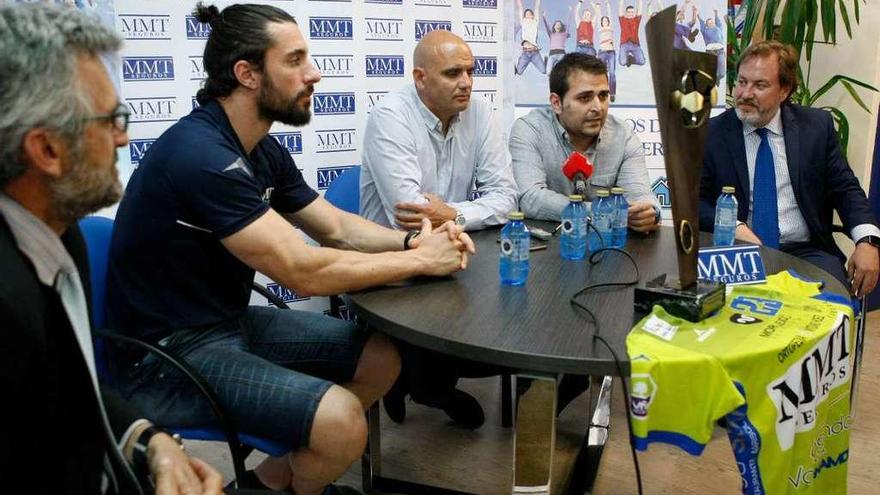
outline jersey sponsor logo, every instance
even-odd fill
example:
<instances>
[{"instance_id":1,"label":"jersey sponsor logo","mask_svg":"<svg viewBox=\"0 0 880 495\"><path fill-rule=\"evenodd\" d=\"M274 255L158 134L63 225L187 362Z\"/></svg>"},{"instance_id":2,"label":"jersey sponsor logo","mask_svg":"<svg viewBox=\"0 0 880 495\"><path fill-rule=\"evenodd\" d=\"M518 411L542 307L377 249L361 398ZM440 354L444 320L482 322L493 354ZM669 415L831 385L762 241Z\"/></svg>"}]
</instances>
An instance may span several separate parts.
<instances>
[{"instance_id":1,"label":"jersey sponsor logo","mask_svg":"<svg viewBox=\"0 0 880 495\"><path fill-rule=\"evenodd\" d=\"M300 296L293 291L293 290L275 283L269 283L265 286L271 294L277 297L286 303L308 300L310 298L306 296ZM270 307L273 304L269 303Z\"/></svg>"},{"instance_id":2,"label":"jersey sponsor logo","mask_svg":"<svg viewBox=\"0 0 880 495\"><path fill-rule=\"evenodd\" d=\"M170 15L140 14L120 14L116 17L118 21L117 26L124 40L170 40L171 38L169 31L170 19Z\"/></svg>"},{"instance_id":3,"label":"jersey sponsor logo","mask_svg":"<svg viewBox=\"0 0 880 495\"><path fill-rule=\"evenodd\" d=\"M177 102L176 98L172 96L164 97L132 98L126 98L125 101L131 113L130 119L132 123L163 122L176 121L175 113Z\"/></svg>"},{"instance_id":4,"label":"jersey sponsor logo","mask_svg":"<svg viewBox=\"0 0 880 495\"><path fill-rule=\"evenodd\" d=\"M374 106L386 96L390 92L386 91L366 91L367 99L368 114L372 110Z\"/></svg>"},{"instance_id":5,"label":"jersey sponsor logo","mask_svg":"<svg viewBox=\"0 0 880 495\"><path fill-rule=\"evenodd\" d=\"M498 24L494 22L463 21L464 33L463 39L470 43L497 43L499 30L497 28Z\"/></svg>"},{"instance_id":6,"label":"jersey sponsor logo","mask_svg":"<svg viewBox=\"0 0 880 495\"><path fill-rule=\"evenodd\" d=\"M474 59L474 66L473 77L497 77L497 57L491 56L476 56Z\"/></svg>"},{"instance_id":7,"label":"jersey sponsor logo","mask_svg":"<svg viewBox=\"0 0 880 495\"><path fill-rule=\"evenodd\" d=\"M729 319L732 323L744 325L754 324L763 322L763 320L753 316L740 313L733 313Z\"/></svg>"},{"instance_id":8,"label":"jersey sponsor logo","mask_svg":"<svg viewBox=\"0 0 880 495\"><path fill-rule=\"evenodd\" d=\"M338 152L355 151L356 133L356 129L327 129L325 130L316 130L315 135L317 139L317 144L316 153L327 153Z\"/></svg>"},{"instance_id":9,"label":"jersey sponsor logo","mask_svg":"<svg viewBox=\"0 0 880 495\"><path fill-rule=\"evenodd\" d=\"M207 75L204 67L203 56L189 56L189 80L203 80L207 78Z\"/></svg>"},{"instance_id":10,"label":"jersey sponsor logo","mask_svg":"<svg viewBox=\"0 0 880 495\"><path fill-rule=\"evenodd\" d=\"M834 329L788 368L784 374L768 384L767 391L777 411L776 428L777 438L783 451L791 448L796 433L814 429L816 417L816 409L828 396L833 389L849 381L850 371L849 357L850 353L849 318L841 313Z\"/></svg>"},{"instance_id":11,"label":"jersey sponsor logo","mask_svg":"<svg viewBox=\"0 0 880 495\"><path fill-rule=\"evenodd\" d=\"M368 78L373 77L403 77L404 73L404 60L403 56L395 55L390 56L374 55L366 55L365 59L366 63L366 75Z\"/></svg>"},{"instance_id":12,"label":"jersey sponsor logo","mask_svg":"<svg viewBox=\"0 0 880 495\"><path fill-rule=\"evenodd\" d=\"M848 463L848 448L838 454L827 456L814 466L807 467L799 465L793 477L788 475L788 480L793 489L797 489L803 486L809 487L826 469L831 469L844 464Z\"/></svg>"},{"instance_id":13,"label":"jersey sponsor logo","mask_svg":"<svg viewBox=\"0 0 880 495\"><path fill-rule=\"evenodd\" d=\"M355 94L352 92L341 92L339 93L315 93L313 96L313 106L315 115L343 115L355 113Z\"/></svg>"},{"instance_id":14,"label":"jersey sponsor logo","mask_svg":"<svg viewBox=\"0 0 880 495\"><path fill-rule=\"evenodd\" d=\"M212 30L209 23L200 22L193 16L186 15L185 20L186 38L192 40L203 40L208 38Z\"/></svg>"},{"instance_id":15,"label":"jersey sponsor logo","mask_svg":"<svg viewBox=\"0 0 880 495\"><path fill-rule=\"evenodd\" d=\"M451 21L445 20L415 20L415 37L416 41L421 40L423 36L432 31L437 30L443 30L452 31L452 25Z\"/></svg>"},{"instance_id":16,"label":"jersey sponsor logo","mask_svg":"<svg viewBox=\"0 0 880 495\"><path fill-rule=\"evenodd\" d=\"M344 55L334 54L328 55L320 54L316 54L312 56L315 65L323 78L350 78L354 77L353 63L354 55Z\"/></svg>"},{"instance_id":17,"label":"jersey sponsor logo","mask_svg":"<svg viewBox=\"0 0 880 495\"><path fill-rule=\"evenodd\" d=\"M658 389L656 384L649 374L639 373L635 373L631 375L630 384L630 394L631 412L634 419L643 420L648 417L648 409Z\"/></svg>"},{"instance_id":18,"label":"jersey sponsor logo","mask_svg":"<svg viewBox=\"0 0 880 495\"><path fill-rule=\"evenodd\" d=\"M779 363L783 363L790 357L794 355L796 350L803 346L806 341L803 336L795 336L783 349L779 351L777 355L777 359Z\"/></svg>"},{"instance_id":19,"label":"jersey sponsor logo","mask_svg":"<svg viewBox=\"0 0 880 495\"><path fill-rule=\"evenodd\" d=\"M768 316L775 316L783 308L783 303L780 301L757 297L739 295L729 305L733 309L745 311L756 314Z\"/></svg>"},{"instance_id":20,"label":"jersey sponsor logo","mask_svg":"<svg viewBox=\"0 0 880 495\"><path fill-rule=\"evenodd\" d=\"M291 132L283 132L269 133L291 156L298 154L302 154L303 150L302 137L302 133L299 131L295 131Z\"/></svg>"},{"instance_id":21,"label":"jersey sponsor logo","mask_svg":"<svg viewBox=\"0 0 880 495\"><path fill-rule=\"evenodd\" d=\"M489 103L493 111L498 111L498 106L496 103L497 94L497 90L472 90L472 95L480 97Z\"/></svg>"},{"instance_id":22,"label":"jersey sponsor logo","mask_svg":"<svg viewBox=\"0 0 880 495\"><path fill-rule=\"evenodd\" d=\"M393 18L365 18L363 24L366 31L365 36L365 40L370 41L403 41L403 19Z\"/></svg>"},{"instance_id":23,"label":"jersey sponsor logo","mask_svg":"<svg viewBox=\"0 0 880 495\"><path fill-rule=\"evenodd\" d=\"M497 9L497 4L498 0L462 0L462 6L466 8L474 8L493 9Z\"/></svg>"},{"instance_id":24,"label":"jersey sponsor logo","mask_svg":"<svg viewBox=\"0 0 880 495\"><path fill-rule=\"evenodd\" d=\"M154 142L157 139L153 138L151 139L135 139L129 140L129 148L131 163L137 167L140 161Z\"/></svg>"},{"instance_id":25,"label":"jersey sponsor logo","mask_svg":"<svg viewBox=\"0 0 880 495\"><path fill-rule=\"evenodd\" d=\"M317 169L317 182L318 190L324 190L328 189L333 180L345 171L356 166L354 165L346 165L348 166L328 167Z\"/></svg>"},{"instance_id":26,"label":"jersey sponsor logo","mask_svg":"<svg viewBox=\"0 0 880 495\"><path fill-rule=\"evenodd\" d=\"M175 73L174 68L173 58L169 56L161 56L157 57L123 57L122 61L123 75L123 81L173 81Z\"/></svg>"},{"instance_id":27,"label":"jersey sponsor logo","mask_svg":"<svg viewBox=\"0 0 880 495\"><path fill-rule=\"evenodd\" d=\"M353 25L351 17L309 17L310 39L348 40L353 40Z\"/></svg>"},{"instance_id":28,"label":"jersey sponsor logo","mask_svg":"<svg viewBox=\"0 0 880 495\"><path fill-rule=\"evenodd\" d=\"M830 423L823 425L819 434L815 439L811 447L810 456L813 460L818 462L828 455L826 444L826 440L846 432L850 430L854 418L850 415L845 415Z\"/></svg>"}]
</instances>

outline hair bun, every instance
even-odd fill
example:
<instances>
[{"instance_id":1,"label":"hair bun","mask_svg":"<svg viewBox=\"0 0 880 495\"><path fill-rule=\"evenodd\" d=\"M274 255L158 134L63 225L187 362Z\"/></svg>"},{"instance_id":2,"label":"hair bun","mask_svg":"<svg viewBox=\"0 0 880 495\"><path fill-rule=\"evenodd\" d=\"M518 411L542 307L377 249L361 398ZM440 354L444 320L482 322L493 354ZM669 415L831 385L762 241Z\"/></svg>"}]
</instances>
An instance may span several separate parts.
<instances>
[{"instance_id":1,"label":"hair bun","mask_svg":"<svg viewBox=\"0 0 880 495\"><path fill-rule=\"evenodd\" d=\"M196 6L193 14L199 22L207 23L213 27L214 23L220 16L220 10L214 5L205 5L200 1Z\"/></svg>"}]
</instances>

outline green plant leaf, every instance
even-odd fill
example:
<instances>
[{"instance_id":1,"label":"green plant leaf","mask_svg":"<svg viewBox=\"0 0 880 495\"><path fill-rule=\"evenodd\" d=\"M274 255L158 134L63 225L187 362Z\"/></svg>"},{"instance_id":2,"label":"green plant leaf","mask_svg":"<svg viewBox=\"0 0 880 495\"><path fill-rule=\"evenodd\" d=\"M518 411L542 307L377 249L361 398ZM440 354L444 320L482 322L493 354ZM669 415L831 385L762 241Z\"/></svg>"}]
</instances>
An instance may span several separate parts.
<instances>
[{"instance_id":1,"label":"green plant leaf","mask_svg":"<svg viewBox=\"0 0 880 495\"><path fill-rule=\"evenodd\" d=\"M870 111L866 105L862 100L850 82L846 80L841 80L842 84L847 90L851 96L861 108L863 108L866 112L870 113Z\"/></svg>"},{"instance_id":2,"label":"green plant leaf","mask_svg":"<svg viewBox=\"0 0 880 495\"><path fill-rule=\"evenodd\" d=\"M843 112L836 108L825 106L827 107L821 107L822 109L830 112L834 121L841 148L841 152L845 159L847 154L849 131L849 124L848 119Z\"/></svg>"},{"instance_id":3,"label":"green plant leaf","mask_svg":"<svg viewBox=\"0 0 880 495\"><path fill-rule=\"evenodd\" d=\"M868 84L850 77L838 74L832 77L813 94L808 104L812 106L815 102L835 85L839 83L843 85L854 99L858 105L867 111L870 111L861 99L853 86L853 84L872 91L878 91L878 89Z\"/></svg>"},{"instance_id":4,"label":"green plant leaf","mask_svg":"<svg viewBox=\"0 0 880 495\"><path fill-rule=\"evenodd\" d=\"M843 0L839 0L840 13L849 38L852 38L852 31L846 6Z\"/></svg>"}]
</instances>

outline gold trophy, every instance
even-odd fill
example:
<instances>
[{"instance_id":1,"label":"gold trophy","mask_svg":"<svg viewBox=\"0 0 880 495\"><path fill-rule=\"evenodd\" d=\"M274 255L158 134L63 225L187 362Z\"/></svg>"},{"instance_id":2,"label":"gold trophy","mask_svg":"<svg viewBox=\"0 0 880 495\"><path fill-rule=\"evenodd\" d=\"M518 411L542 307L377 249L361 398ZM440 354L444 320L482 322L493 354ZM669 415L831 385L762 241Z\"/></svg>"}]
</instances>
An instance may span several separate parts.
<instances>
[{"instance_id":1,"label":"gold trophy","mask_svg":"<svg viewBox=\"0 0 880 495\"><path fill-rule=\"evenodd\" d=\"M635 305L638 312L650 312L654 304L659 304L671 314L692 321L698 321L724 306L724 284L697 279L697 259L699 247L699 189L704 147L710 112L717 99L716 79L716 56L705 53L673 48L674 29L676 6L671 6L651 18L646 25L647 44L650 52L650 62L671 202L677 250L678 280L667 280L667 273L644 283L635 289Z\"/></svg>"}]
</instances>

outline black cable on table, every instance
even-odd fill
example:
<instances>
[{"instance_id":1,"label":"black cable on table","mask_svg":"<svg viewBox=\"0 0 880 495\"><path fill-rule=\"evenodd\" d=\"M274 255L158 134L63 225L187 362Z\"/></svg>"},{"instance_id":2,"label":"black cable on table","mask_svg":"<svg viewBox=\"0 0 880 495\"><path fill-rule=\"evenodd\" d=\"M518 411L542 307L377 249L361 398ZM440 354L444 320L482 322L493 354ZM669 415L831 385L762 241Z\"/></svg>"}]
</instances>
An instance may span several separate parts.
<instances>
[{"instance_id":1,"label":"black cable on table","mask_svg":"<svg viewBox=\"0 0 880 495\"><path fill-rule=\"evenodd\" d=\"M641 280L637 262L628 252L618 248L605 248L602 236L598 235L603 247L590 254L588 261L592 266L600 262L596 255L606 252L613 252L622 253L630 260L635 271L635 277L632 281L620 282L608 282L588 285L575 293L570 299L570 303L575 309L575 313L579 309L589 315L595 328L593 336L593 342L601 342L608 350L612 356L618 374L621 378L621 388L623 392L629 438L630 450L636 474L637 487L639 495L643 494L640 468L636 452L632 427L632 416L626 378L622 371L620 360L611 346L600 334L600 325L592 310L576 299L595 289L605 287L628 287L636 284ZM588 222L588 229L592 228L599 235L592 222Z\"/></svg>"}]
</instances>

